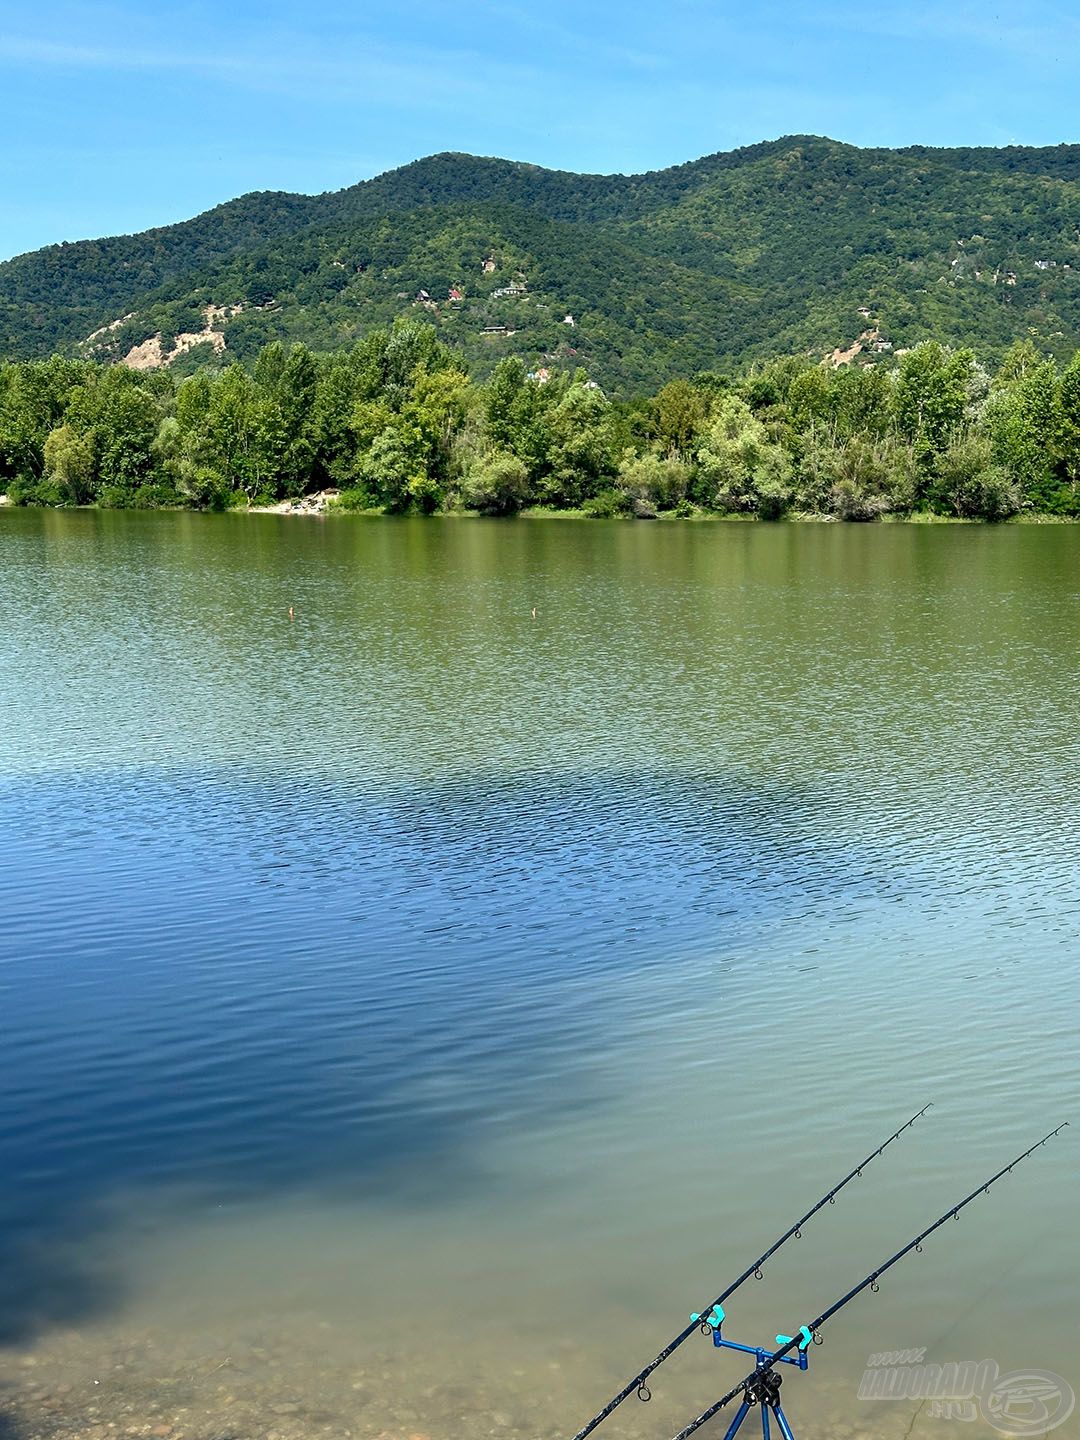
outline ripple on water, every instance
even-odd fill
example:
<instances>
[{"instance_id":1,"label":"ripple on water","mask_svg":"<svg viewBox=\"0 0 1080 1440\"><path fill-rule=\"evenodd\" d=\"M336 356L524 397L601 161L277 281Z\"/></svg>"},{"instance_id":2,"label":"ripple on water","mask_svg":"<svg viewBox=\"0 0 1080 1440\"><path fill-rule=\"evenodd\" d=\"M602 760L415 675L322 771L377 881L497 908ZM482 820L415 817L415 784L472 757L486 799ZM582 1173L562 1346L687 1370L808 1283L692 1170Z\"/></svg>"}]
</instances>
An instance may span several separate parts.
<instances>
[{"instance_id":1,"label":"ripple on water","mask_svg":"<svg viewBox=\"0 0 1080 1440\"><path fill-rule=\"evenodd\" d=\"M145 1423L214 1436L266 1409L278 1431L347 1426L358 1436L511 1434L575 1424L681 1317L870 1146L931 1097L939 1109L738 1306L748 1334L786 1328L1076 1102L1076 582L1073 532L756 527L248 525L228 516L2 516L0 539L9 603L0 720L0 988L6 1061L1 1074L0 1339L11 1341L29 1433ZM931 1345L941 1357L1072 1367L1063 1342L1072 1312L1071 1154L1064 1143L968 1215L958 1237L837 1331L804 1388L802 1433L903 1435L913 1415L866 1417L848 1406L868 1350ZM717 1360L697 1351L655 1409L628 1416L621 1434L650 1434L714 1393Z\"/></svg>"}]
</instances>

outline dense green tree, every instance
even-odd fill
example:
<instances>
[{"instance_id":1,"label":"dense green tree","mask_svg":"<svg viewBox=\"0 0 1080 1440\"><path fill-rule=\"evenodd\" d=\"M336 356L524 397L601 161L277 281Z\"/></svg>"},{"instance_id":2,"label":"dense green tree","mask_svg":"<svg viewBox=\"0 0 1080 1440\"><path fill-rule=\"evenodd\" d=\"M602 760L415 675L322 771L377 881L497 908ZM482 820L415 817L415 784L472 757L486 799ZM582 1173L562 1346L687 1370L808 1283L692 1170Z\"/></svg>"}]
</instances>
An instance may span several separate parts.
<instances>
[{"instance_id":1,"label":"dense green tree","mask_svg":"<svg viewBox=\"0 0 1080 1440\"><path fill-rule=\"evenodd\" d=\"M17 480L31 486L42 476L45 464L44 447L47 435L62 422L72 390L82 382L94 367L53 356L48 360L0 366L0 480Z\"/></svg>"},{"instance_id":2,"label":"dense green tree","mask_svg":"<svg viewBox=\"0 0 1080 1440\"><path fill-rule=\"evenodd\" d=\"M955 438L944 454L939 458L937 488L941 505L961 517L1000 520L1016 513L1023 504L1021 487L1005 467L995 460L993 444L987 436L969 433Z\"/></svg>"},{"instance_id":3,"label":"dense green tree","mask_svg":"<svg viewBox=\"0 0 1080 1440\"><path fill-rule=\"evenodd\" d=\"M45 477L56 484L68 504L83 505L94 498L95 465L94 456L94 443L90 435L81 435L70 425L60 425L54 431L50 431L45 442Z\"/></svg>"},{"instance_id":4,"label":"dense green tree","mask_svg":"<svg viewBox=\"0 0 1080 1440\"><path fill-rule=\"evenodd\" d=\"M417 375L410 400L402 412L415 426L424 443L426 469L443 483L450 478L454 438L464 423L470 400L469 384L463 372L453 368L443 368L433 372L423 371Z\"/></svg>"},{"instance_id":5,"label":"dense green tree","mask_svg":"<svg viewBox=\"0 0 1080 1440\"><path fill-rule=\"evenodd\" d=\"M687 380L673 380L661 388L654 401L656 437L662 450L671 457L687 455L692 452L705 417L705 408L702 395Z\"/></svg>"},{"instance_id":6,"label":"dense green tree","mask_svg":"<svg viewBox=\"0 0 1080 1440\"><path fill-rule=\"evenodd\" d=\"M839 435L849 438L856 435L864 435L882 438L890 431L893 388L892 377L887 369L879 365L844 367L833 372L830 381L830 391L836 428Z\"/></svg>"},{"instance_id":7,"label":"dense green tree","mask_svg":"<svg viewBox=\"0 0 1080 1440\"><path fill-rule=\"evenodd\" d=\"M315 468L318 418L316 408L317 372L314 357L306 347L296 344L288 353L279 341L260 352L254 371L254 380L259 394L260 424L270 456L275 494L299 495L309 488Z\"/></svg>"},{"instance_id":8,"label":"dense green tree","mask_svg":"<svg viewBox=\"0 0 1080 1440\"><path fill-rule=\"evenodd\" d=\"M72 390L66 412L67 423L92 440L96 463L95 490L99 497L107 490L110 503L122 503L145 484L151 484L159 477L154 447L162 416L158 400L151 387L143 384L135 373L121 368L102 371L91 382Z\"/></svg>"},{"instance_id":9,"label":"dense green tree","mask_svg":"<svg viewBox=\"0 0 1080 1440\"><path fill-rule=\"evenodd\" d=\"M1047 358L1041 354L1030 337L1014 342L1006 352L994 378L994 388L1005 388L1022 381Z\"/></svg>"},{"instance_id":10,"label":"dense green tree","mask_svg":"<svg viewBox=\"0 0 1080 1440\"><path fill-rule=\"evenodd\" d=\"M63 502L77 505L89 502L94 497L96 468L93 439L90 435L76 431L70 424L65 423L49 433L44 444L44 461L46 478L56 486Z\"/></svg>"},{"instance_id":11,"label":"dense green tree","mask_svg":"<svg viewBox=\"0 0 1080 1440\"><path fill-rule=\"evenodd\" d=\"M250 499L265 491L271 476L276 434L268 433L264 423L266 418L255 381L241 365L231 365L212 385L201 437L200 454L208 468L228 486Z\"/></svg>"},{"instance_id":12,"label":"dense green tree","mask_svg":"<svg viewBox=\"0 0 1080 1440\"><path fill-rule=\"evenodd\" d=\"M1004 519L1018 512L1080 514L1080 357L1061 372L1027 340L1013 347L990 377L965 353L927 342L903 356L838 367L810 363L805 356L756 364L746 374L666 382L655 395L613 404L586 371L539 365L531 372L513 355L495 362L487 382L475 383L431 325L413 318L373 330L358 345L320 357L301 345L269 344L248 365L205 366L189 376L54 359L0 366L0 476L11 500L22 503L225 507L295 497L332 483L348 505L399 512L465 508L508 515L532 503L579 508L592 516L689 514L700 508L776 518L788 511L862 521L915 509L968 518Z\"/></svg>"},{"instance_id":13,"label":"dense green tree","mask_svg":"<svg viewBox=\"0 0 1080 1440\"><path fill-rule=\"evenodd\" d=\"M358 439L353 428L353 417L363 389L362 364L356 349L323 357L316 381L316 392L311 414L311 428L315 451L315 475L317 483L344 486L351 482Z\"/></svg>"},{"instance_id":14,"label":"dense green tree","mask_svg":"<svg viewBox=\"0 0 1080 1440\"><path fill-rule=\"evenodd\" d=\"M764 424L752 412L746 402L733 395L724 395L716 401L696 456L698 476L695 492L700 503L724 511L752 511L757 509L762 491L768 496L767 509L774 510L776 498L788 484L791 468L790 458L781 446L772 442Z\"/></svg>"},{"instance_id":15,"label":"dense green tree","mask_svg":"<svg viewBox=\"0 0 1080 1440\"><path fill-rule=\"evenodd\" d=\"M619 467L618 488L633 502L660 510L675 509L686 500L692 472L689 464L669 453L662 456L651 453L639 455L632 451L625 452Z\"/></svg>"},{"instance_id":16,"label":"dense green tree","mask_svg":"<svg viewBox=\"0 0 1080 1440\"><path fill-rule=\"evenodd\" d=\"M407 510L416 499L422 508L432 508L437 494L437 484L424 468L425 448L423 438L415 426L398 414L394 414L373 437L370 446L358 459L357 474L361 490L371 504L395 513Z\"/></svg>"},{"instance_id":17,"label":"dense green tree","mask_svg":"<svg viewBox=\"0 0 1080 1440\"><path fill-rule=\"evenodd\" d=\"M902 512L911 509L916 499L917 466L913 449L897 436L883 440L859 435L841 441L819 436L812 438L803 450L796 479L796 491L802 507L812 512L848 520L873 520L891 512Z\"/></svg>"},{"instance_id":18,"label":"dense green tree","mask_svg":"<svg viewBox=\"0 0 1080 1440\"><path fill-rule=\"evenodd\" d=\"M549 454L551 471L540 479L540 492L546 503L571 507L579 505L592 493L606 486L616 469L613 447L614 429L610 403L598 388L579 374L548 413L551 439Z\"/></svg>"},{"instance_id":19,"label":"dense green tree","mask_svg":"<svg viewBox=\"0 0 1080 1440\"><path fill-rule=\"evenodd\" d=\"M795 428L807 428L830 423L836 415L839 388L831 373L821 366L816 366L801 371L792 378L787 394L787 406Z\"/></svg>"},{"instance_id":20,"label":"dense green tree","mask_svg":"<svg viewBox=\"0 0 1080 1440\"><path fill-rule=\"evenodd\" d=\"M526 369L522 359L515 357L508 357L497 364L485 389L484 403L487 434L492 444L507 449L511 448L521 428L522 412L526 409L527 391Z\"/></svg>"},{"instance_id":21,"label":"dense green tree","mask_svg":"<svg viewBox=\"0 0 1080 1440\"><path fill-rule=\"evenodd\" d=\"M1075 505L1077 488L1080 478L1080 351L1059 377L1058 410L1060 425L1059 436L1063 475L1067 489L1062 499L1064 508L1071 508Z\"/></svg>"},{"instance_id":22,"label":"dense green tree","mask_svg":"<svg viewBox=\"0 0 1080 1440\"><path fill-rule=\"evenodd\" d=\"M1045 361L1031 368L1012 384L997 388L990 397L983 420L995 462L1000 465L1028 504L1037 510L1050 511L1058 509L1060 483L1055 471L1056 452L1061 440L1062 428L1056 368L1053 361Z\"/></svg>"},{"instance_id":23,"label":"dense green tree","mask_svg":"<svg viewBox=\"0 0 1080 1440\"><path fill-rule=\"evenodd\" d=\"M748 403L755 412L770 412L789 403L792 387L798 378L814 368L813 362L804 356L782 356L754 366L741 387Z\"/></svg>"},{"instance_id":24,"label":"dense green tree","mask_svg":"<svg viewBox=\"0 0 1080 1440\"><path fill-rule=\"evenodd\" d=\"M528 471L526 465L517 455L505 450L488 454L474 462L465 475L462 490L462 497L466 505L484 514L509 515L521 510L528 502L530 497Z\"/></svg>"},{"instance_id":25,"label":"dense green tree","mask_svg":"<svg viewBox=\"0 0 1080 1440\"><path fill-rule=\"evenodd\" d=\"M974 355L968 349L950 352L936 342L926 341L900 359L893 395L895 421L898 432L911 446L920 463L929 464L947 445L951 436L962 427L978 388Z\"/></svg>"},{"instance_id":26,"label":"dense green tree","mask_svg":"<svg viewBox=\"0 0 1080 1440\"><path fill-rule=\"evenodd\" d=\"M546 417L548 410L558 403L565 389L565 377L560 377L551 385L528 379L523 361L514 357L508 357L497 364L484 391L484 417L487 440L490 445L510 451L524 461L531 483L535 484L548 467L550 433Z\"/></svg>"}]
</instances>

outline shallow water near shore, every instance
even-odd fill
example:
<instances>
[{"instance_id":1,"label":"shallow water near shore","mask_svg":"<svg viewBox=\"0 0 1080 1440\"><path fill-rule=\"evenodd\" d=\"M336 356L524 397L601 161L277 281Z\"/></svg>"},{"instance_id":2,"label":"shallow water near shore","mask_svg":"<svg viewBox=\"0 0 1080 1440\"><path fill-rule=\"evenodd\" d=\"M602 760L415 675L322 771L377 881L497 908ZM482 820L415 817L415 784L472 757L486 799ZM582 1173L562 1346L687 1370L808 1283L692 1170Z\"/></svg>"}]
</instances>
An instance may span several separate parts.
<instances>
[{"instance_id":1,"label":"shallow water near shore","mask_svg":"<svg viewBox=\"0 0 1080 1440\"><path fill-rule=\"evenodd\" d=\"M6 511L0 517L5 622L0 638L0 1017L0 1437L132 1435L470 1439L567 1435L824 1190L929 1100L936 1106L729 1303L731 1338L765 1343L809 1319L1004 1161L1077 1112L1080 544L1074 527L649 526ZM942 1419L922 1402L857 1399L870 1354L923 1347L932 1362L996 1359L1002 1371L1049 1369L1080 1389L1072 1336L1079 1260L1076 1129L1046 1147L832 1322L806 1376L789 1372L783 1397L800 1439L993 1434L987 1423ZM696 1338L658 1375L650 1405L628 1400L604 1430L637 1439L670 1436L746 1368Z\"/></svg>"}]
</instances>

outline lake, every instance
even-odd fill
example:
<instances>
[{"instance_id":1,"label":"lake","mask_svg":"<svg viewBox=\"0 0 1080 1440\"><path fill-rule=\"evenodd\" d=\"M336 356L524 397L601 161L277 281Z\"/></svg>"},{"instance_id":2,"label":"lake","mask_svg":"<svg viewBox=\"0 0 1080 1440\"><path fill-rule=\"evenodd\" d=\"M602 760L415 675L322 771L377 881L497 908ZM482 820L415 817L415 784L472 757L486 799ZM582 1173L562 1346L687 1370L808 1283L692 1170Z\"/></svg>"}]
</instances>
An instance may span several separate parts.
<instances>
[{"instance_id":1,"label":"lake","mask_svg":"<svg viewBox=\"0 0 1080 1440\"><path fill-rule=\"evenodd\" d=\"M363 1440L567 1437L798 1215L926 1102L935 1106L728 1303L730 1337L762 1345L815 1315L980 1181L1078 1109L1080 531L1070 526L853 526L381 519L6 510L1 515L0 934L0 1436L353 1437ZM829 1324L807 1375L789 1372L783 1399L800 1440L994 1434L921 1401L857 1398L870 1354L914 1348L936 1363L993 1358L1003 1371L1050 1370L1080 1389L1074 1337L1079 1237L1076 1127L1033 1156ZM695 1336L655 1378L651 1405L632 1398L597 1433L664 1440L748 1368Z\"/></svg>"}]
</instances>

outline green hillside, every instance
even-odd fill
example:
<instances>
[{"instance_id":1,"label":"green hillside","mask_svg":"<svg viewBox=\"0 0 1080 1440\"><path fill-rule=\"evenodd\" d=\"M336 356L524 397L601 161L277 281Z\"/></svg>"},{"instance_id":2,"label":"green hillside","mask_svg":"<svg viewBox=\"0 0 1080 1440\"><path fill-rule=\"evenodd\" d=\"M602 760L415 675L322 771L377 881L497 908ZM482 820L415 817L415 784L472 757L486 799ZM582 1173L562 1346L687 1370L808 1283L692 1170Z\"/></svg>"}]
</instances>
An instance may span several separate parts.
<instances>
[{"instance_id":1,"label":"green hillside","mask_svg":"<svg viewBox=\"0 0 1080 1440\"><path fill-rule=\"evenodd\" d=\"M338 348L403 314L426 318L479 375L508 353L556 370L583 365L610 390L631 394L677 375L730 367L776 352L826 353L861 345L863 354L888 353L932 337L995 359L1019 336L1033 335L1042 350L1065 359L1080 346L1080 146L1045 149L864 150L813 137L791 137L639 176L586 176L464 155L436 155L346 190L314 197L263 193L242 197L188 222L129 237L50 247L0 265L0 355L11 359L61 353L190 371L203 363L252 358L268 340L299 340L317 349Z\"/></svg>"}]
</instances>

